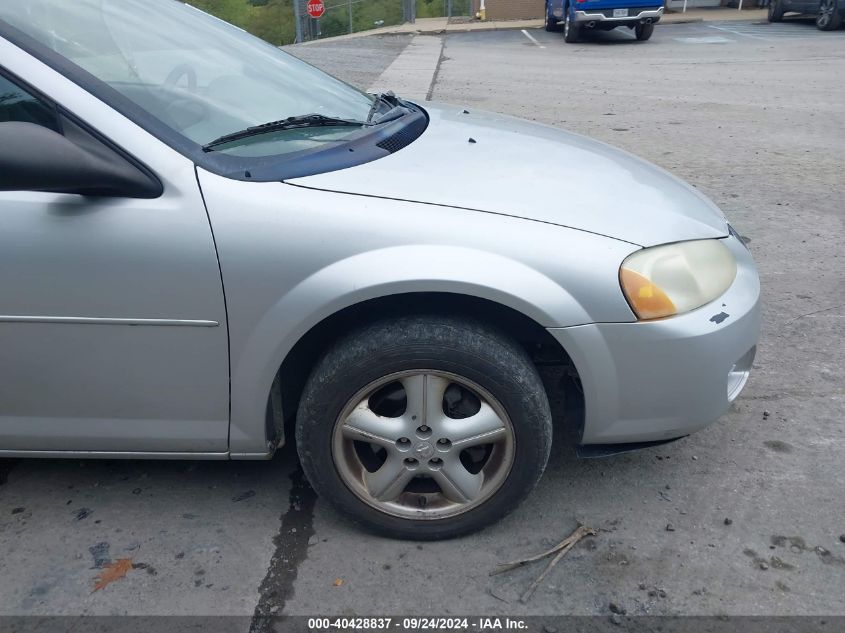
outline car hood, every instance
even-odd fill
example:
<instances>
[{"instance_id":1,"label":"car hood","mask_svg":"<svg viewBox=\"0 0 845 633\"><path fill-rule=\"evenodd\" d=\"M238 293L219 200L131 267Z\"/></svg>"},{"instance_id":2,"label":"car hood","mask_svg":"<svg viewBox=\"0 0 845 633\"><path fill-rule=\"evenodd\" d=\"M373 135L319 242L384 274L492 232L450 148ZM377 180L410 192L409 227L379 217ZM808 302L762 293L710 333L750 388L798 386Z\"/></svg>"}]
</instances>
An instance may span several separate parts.
<instances>
[{"instance_id":1,"label":"car hood","mask_svg":"<svg viewBox=\"0 0 845 633\"><path fill-rule=\"evenodd\" d=\"M583 230L644 246L693 239L727 236L727 223L719 208L693 188L663 170L628 153L580 135L507 116L426 103L430 121L428 128L417 140L389 156L351 168L290 180L288 183L330 191L462 208L512 216Z\"/></svg>"}]
</instances>

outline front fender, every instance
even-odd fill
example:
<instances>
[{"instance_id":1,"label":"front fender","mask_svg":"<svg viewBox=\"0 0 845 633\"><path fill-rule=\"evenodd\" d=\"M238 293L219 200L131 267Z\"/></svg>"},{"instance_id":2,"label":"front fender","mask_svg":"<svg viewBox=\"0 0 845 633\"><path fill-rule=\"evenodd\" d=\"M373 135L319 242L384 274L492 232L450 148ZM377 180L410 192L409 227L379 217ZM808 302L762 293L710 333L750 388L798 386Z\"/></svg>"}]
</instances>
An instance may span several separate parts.
<instances>
[{"instance_id":1,"label":"front fender","mask_svg":"<svg viewBox=\"0 0 845 633\"><path fill-rule=\"evenodd\" d=\"M544 327L564 327L599 321L627 321L633 318L618 286L618 265L637 246L585 232L517 218L462 209L314 190L277 183L256 183L233 181L197 170L214 234L226 299L229 328L231 391L230 452L234 457L259 457L267 454L265 422L267 398L275 376L287 354L309 330L334 313L364 301L404 293L454 293L490 300L518 311Z\"/></svg>"},{"instance_id":2,"label":"front fender","mask_svg":"<svg viewBox=\"0 0 845 633\"><path fill-rule=\"evenodd\" d=\"M408 245L361 253L333 263L309 276L281 297L266 312L246 340L243 350L232 370L232 420L230 442L232 452L253 449L256 423L264 430L264 408L273 378L287 355L303 335L330 315L364 301L399 294L428 292L451 293L486 299L516 310L545 327L551 327L564 316L569 323L585 323L590 320L582 306L560 286L547 277L523 264L498 255L477 250L437 245ZM243 422L247 422L245 430L240 428Z\"/></svg>"}]
</instances>

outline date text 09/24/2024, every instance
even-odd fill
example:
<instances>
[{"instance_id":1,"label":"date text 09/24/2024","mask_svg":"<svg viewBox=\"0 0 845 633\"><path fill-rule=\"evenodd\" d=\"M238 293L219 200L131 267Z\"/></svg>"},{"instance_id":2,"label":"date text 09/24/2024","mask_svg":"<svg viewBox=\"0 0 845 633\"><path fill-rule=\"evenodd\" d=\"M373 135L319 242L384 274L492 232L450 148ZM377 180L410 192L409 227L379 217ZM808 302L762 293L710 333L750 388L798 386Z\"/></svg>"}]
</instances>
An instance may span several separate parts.
<instances>
[{"instance_id":1,"label":"date text 09/24/2024","mask_svg":"<svg viewBox=\"0 0 845 633\"><path fill-rule=\"evenodd\" d=\"M465 630L484 631L507 630L527 630L528 626L525 620L520 618L500 617L478 617L474 618L460 617L348 617L320 618L308 618L307 626L309 631L337 630L388 630L411 631L436 630Z\"/></svg>"}]
</instances>

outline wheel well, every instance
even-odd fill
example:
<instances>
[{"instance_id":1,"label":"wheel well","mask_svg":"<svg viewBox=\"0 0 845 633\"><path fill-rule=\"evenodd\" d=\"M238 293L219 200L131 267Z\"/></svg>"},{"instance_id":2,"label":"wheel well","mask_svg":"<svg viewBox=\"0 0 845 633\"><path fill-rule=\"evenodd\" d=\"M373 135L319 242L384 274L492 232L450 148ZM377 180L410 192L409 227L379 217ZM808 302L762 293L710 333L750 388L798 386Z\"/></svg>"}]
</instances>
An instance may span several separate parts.
<instances>
[{"instance_id":1,"label":"wheel well","mask_svg":"<svg viewBox=\"0 0 845 633\"><path fill-rule=\"evenodd\" d=\"M293 437L292 427L305 384L314 365L332 344L351 331L376 320L396 316L421 313L440 313L470 317L499 328L519 342L526 350L540 372L549 398L556 424L562 418L566 418L568 430L580 432L583 424L583 398L579 376L568 354L545 328L532 319L509 307L481 298L449 293L410 293L378 298L358 303L329 316L313 327L302 337L287 355L278 371L274 386L274 393L280 395L280 406L271 407L272 395L268 400L268 434L273 427L282 431L286 437ZM279 418L273 424L269 421L272 409Z\"/></svg>"}]
</instances>

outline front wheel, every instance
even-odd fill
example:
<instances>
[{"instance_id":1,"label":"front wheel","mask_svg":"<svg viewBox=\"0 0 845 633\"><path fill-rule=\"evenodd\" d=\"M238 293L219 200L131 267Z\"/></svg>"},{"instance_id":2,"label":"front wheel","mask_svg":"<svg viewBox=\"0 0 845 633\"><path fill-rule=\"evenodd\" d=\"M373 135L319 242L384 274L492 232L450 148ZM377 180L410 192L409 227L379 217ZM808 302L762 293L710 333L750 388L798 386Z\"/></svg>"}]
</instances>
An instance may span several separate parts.
<instances>
[{"instance_id":1,"label":"front wheel","mask_svg":"<svg viewBox=\"0 0 845 633\"><path fill-rule=\"evenodd\" d=\"M781 22L783 18L784 12L782 0L770 0L768 7L767 14L767 20L770 22Z\"/></svg>"},{"instance_id":2,"label":"front wheel","mask_svg":"<svg viewBox=\"0 0 845 633\"><path fill-rule=\"evenodd\" d=\"M838 29L841 24L842 20L838 4L838 0L821 0L819 10L815 22L818 29L825 31L832 31Z\"/></svg>"},{"instance_id":3,"label":"front wheel","mask_svg":"<svg viewBox=\"0 0 845 633\"><path fill-rule=\"evenodd\" d=\"M386 320L358 330L340 341L318 362L305 388L297 417L297 446L303 469L316 492L354 520L391 537L424 540L453 537L483 528L513 510L535 485L545 468L551 445L551 417L548 401L537 371L523 349L501 332L474 322L439 316L421 316Z\"/></svg>"},{"instance_id":4,"label":"front wheel","mask_svg":"<svg viewBox=\"0 0 845 633\"><path fill-rule=\"evenodd\" d=\"M646 41L652 36L654 29L654 23L638 23L635 28L635 35L637 40L642 41Z\"/></svg>"},{"instance_id":5,"label":"front wheel","mask_svg":"<svg viewBox=\"0 0 845 633\"><path fill-rule=\"evenodd\" d=\"M567 6L565 10L564 29L564 40L568 43L575 43L578 41L580 33L580 25L572 19L570 8Z\"/></svg>"}]
</instances>

